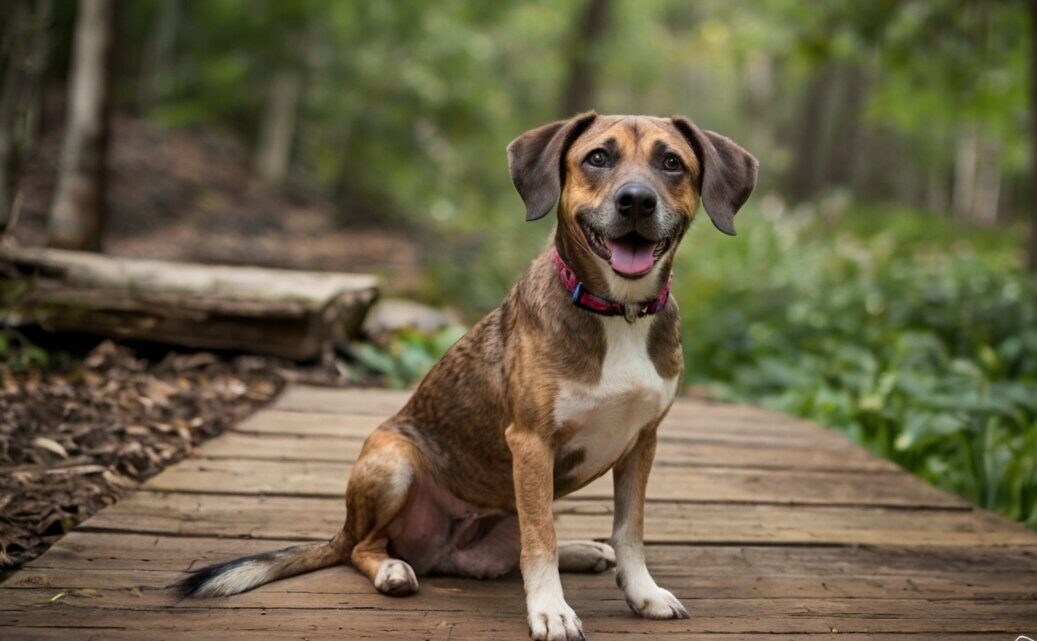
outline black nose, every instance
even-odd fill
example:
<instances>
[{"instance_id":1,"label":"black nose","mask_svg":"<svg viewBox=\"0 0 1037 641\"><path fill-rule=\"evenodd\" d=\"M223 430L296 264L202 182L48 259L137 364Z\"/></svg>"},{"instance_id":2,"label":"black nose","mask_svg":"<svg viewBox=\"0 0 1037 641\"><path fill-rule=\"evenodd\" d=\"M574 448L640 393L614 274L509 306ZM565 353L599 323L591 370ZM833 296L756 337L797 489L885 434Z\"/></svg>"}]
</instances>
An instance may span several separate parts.
<instances>
[{"instance_id":1,"label":"black nose","mask_svg":"<svg viewBox=\"0 0 1037 641\"><path fill-rule=\"evenodd\" d=\"M621 215L626 216L646 217L654 213L657 203L656 191L641 183L631 182L620 187L615 196L615 202L617 210Z\"/></svg>"}]
</instances>

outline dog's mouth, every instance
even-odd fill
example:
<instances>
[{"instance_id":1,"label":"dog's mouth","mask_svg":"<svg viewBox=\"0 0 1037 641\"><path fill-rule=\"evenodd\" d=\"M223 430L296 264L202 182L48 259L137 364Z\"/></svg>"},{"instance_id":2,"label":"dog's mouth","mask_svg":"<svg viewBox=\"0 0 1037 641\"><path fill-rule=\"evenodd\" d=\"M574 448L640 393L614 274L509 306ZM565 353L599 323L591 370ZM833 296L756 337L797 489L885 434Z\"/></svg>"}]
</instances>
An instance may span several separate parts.
<instances>
[{"instance_id":1,"label":"dog's mouth","mask_svg":"<svg viewBox=\"0 0 1037 641\"><path fill-rule=\"evenodd\" d=\"M666 253L672 243L669 237L659 240L652 240L644 237L635 231L616 238L608 238L583 225L584 233L593 252L610 264L614 272L625 278L638 278L650 272L658 259Z\"/></svg>"}]
</instances>

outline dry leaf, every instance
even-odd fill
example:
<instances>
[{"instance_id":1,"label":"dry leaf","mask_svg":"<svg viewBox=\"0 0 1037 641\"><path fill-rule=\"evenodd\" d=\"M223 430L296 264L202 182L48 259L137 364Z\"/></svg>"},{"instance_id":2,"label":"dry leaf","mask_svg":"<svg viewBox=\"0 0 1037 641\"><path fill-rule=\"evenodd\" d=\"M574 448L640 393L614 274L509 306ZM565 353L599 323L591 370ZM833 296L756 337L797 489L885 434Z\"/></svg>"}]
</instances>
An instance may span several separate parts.
<instances>
[{"instance_id":1,"label":"dry leaf","mask_svg":"<svg viewBox=\"0 0 1037 641\"><path fill-rule=\"evenodd\" d=\"M45 474L50 475L85 475L101 473L108 469L104 466L98 465L78 465L80 466L62 467L46 470Z\"/></svg>"},{"instance_id":2,"label":"dry leaf","mask_svg":"<svg viewBox=\"0 0 1037 641\"><path fill-rule=\"evenodd\" d=\"M67 459L69 455L64 447L54 440L44 437L37 437L33 439L32 444L35 447L46 450L64 459Z\"/></svg>"}]
</instances>

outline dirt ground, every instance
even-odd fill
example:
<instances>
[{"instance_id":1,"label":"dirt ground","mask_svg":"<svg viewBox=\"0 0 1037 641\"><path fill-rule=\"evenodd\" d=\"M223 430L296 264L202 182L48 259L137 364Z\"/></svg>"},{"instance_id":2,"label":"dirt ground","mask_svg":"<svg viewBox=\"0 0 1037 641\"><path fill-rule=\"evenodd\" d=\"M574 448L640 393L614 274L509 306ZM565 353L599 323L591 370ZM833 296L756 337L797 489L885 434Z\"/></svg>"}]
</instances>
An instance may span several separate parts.
<instances>
[{"instance_id":1,"label":"dirt ground","mask_svg":"<svg viewBox=\"0 0 1037 641\"><path fill-rule=\"evenodd\" d=\"M292 184L277 192L253 177L246 152L230 140L211 133L186 130L168 131L141 119L121 115L114 119L111 142L104 251L115 255L318 270L353 271L385 274L393 292L404 292L417 284L424 255L414 232L367 215L356 222L304 185ZM21 212L10 236L22 245L42 245L45 241L45 220L54 188L61 144L61 129L53 129L42 138L20 174Z\"/></svg>"}]
</instances>

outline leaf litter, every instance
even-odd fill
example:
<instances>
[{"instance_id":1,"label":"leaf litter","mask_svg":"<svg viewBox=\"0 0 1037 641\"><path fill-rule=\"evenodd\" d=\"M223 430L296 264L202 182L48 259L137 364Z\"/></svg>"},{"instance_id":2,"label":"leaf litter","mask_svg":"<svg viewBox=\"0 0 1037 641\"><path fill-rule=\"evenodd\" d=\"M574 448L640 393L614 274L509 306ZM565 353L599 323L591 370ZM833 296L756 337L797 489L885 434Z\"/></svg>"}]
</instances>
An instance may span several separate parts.
<instances>
[{"instance_id":1,"label":"leaf litter","mask_svg":"<svg viewBox=\"0 0 1037 641\"><path fill-rule=\"evenodd\" d=\"M285 383L283 373L268 359L246 356L224 358L208 353L170 353L157 362L138 357L132 349L105 340L77 364L57 370L15 371L0 363L0 571L14 568L37 556L70 529L187 454L193 446L227 429L273 398Z\"/></svg>"}]
</instances>

